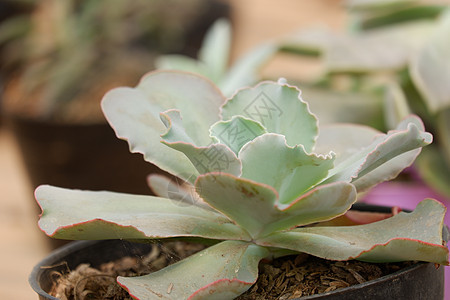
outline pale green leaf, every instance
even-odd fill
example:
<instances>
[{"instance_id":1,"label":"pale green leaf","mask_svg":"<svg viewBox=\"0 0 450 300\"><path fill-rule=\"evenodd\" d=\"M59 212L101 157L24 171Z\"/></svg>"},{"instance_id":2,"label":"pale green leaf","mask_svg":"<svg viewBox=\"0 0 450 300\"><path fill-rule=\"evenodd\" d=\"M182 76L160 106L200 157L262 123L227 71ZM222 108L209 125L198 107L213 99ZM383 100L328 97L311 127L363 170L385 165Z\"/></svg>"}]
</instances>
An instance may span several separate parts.
<instances>
[{"instance_id":1,"label":"pale green leaf","mask_svg":"<svg viewBox=\"0 0 450 300\"><path fill-rule=\"evenodd\" d=\"M308 153L312 149L317 135L317 119L310 112L307 105L300 96L301 92L295 87L279 81L278 83L272 82L263 82L252 88L243 89L239 91L222 106L222 116L223 120L228 120L237 115L241 115L259 122L265 127L268 132L281 134L285 136L289 146L303 145Z\"/></svg>"},{"instance_id":2,"label":"pale green leaf","mask_svg":"<svg viewBox=\"0 0 450 300\"><path fill-rule=\"evenodd\" d=\"M331 30L325 27L321 26L319 26L303 29L289 36L285 39L281 41L281 49L291 52L309 55L307 54L317 55L322 53L333 40L337 36Z\"/></svg>"},{"instance_id":3,"label":"pale green leaf","mask_svg":"<svg viewBox=\"0 0 450 300\"><path fill-rule=\"evenodd\" d=\"M207 209L213 209L203 201L198 195L195 190L195 187L187 181L177 178L172 179L164 175L155 173L151 174L147 177L147 182L152 191L156 196L171 199L180 202L180 205L194 205L201 206Z\"/></svg>"},{"instance_id":4,"label":"pale green leaf","mask_svg":"<svg viewBox=\"0 0 450 300\"><path fill-rule=\"evenodd\" d=\"M383 178L393 176L399 173L400 170L410 165L410 160L404 157L400 158L406 165L398 165L399 161L389 162L394 158L412 150L418 149L431 143L432 139L431 134L423 131L423 125L417 117L412 116L400 123L396 130L393 130L384 135L378 135L371 144L363 149L337 164L335 168L330 171L329 178L324 182L343 181L355 181L360 178L378 168L387 168L382 171L378 170L379 174L383 176ZM370 182L378 182L383 179L374 177L373 172Z\"/></svg>"},{"instance_id":5,"label":"pale green leaf","mask_svg":"<svg viewBox=\"0 0 450 300\"><path fill-rule=\"evenodd\" d=\"M253 84L260 79L259 71L263 66L278 50L278 46L274 43L267 43L258 46L251 50L243 56L238 59L219 82L218 85L225 95L228 97L232 95L239 89Z\"/></svg>"},{"instance_id":6,"label":"pale green leaf","mask_svg":"<svg viewBox=\"0 0 450 300\"><path fill-rule=\"evenodd\" d=\"M338 165L342 162L354 156L354 155L372 144L376 136L382 134L378 130L364 125L339 123L335 124L328 124L320 127L319 135L313 152L324 155L332 151L335 155L335 165Z\"/></svg>"},{"instance_id":7,"label":"pale green leaf","mask_svg":"<svg viewBox=\"0 0 450 300\"><path fill-rule=\"evenodd\" d=\"M246 143L263 134L267 132L261 124L250 119L239 116L233 116L230 120L226 121L220 121L214 124L210 129L210 135L218 140L222 144L226 145L236 154L238 154L240 150Z\"/></svg>"},{"instance_id":8,"label":"pale green leaf","mask_svg":"<svg viewBox=\"0 0 450 300\"><path fill-rule=\"evenodd\" d=\"M107 192L96 192L64 189L50 186L39 186L36 191L36 198L43 211L39 223L40 228L48 235L56 238L69 239L141 239L175 237L186 236L216 239L231 239L244 240L248 239L248 235L222 214L196 206L181 205L176 201L159 197L135 195Z\"/></svg>"},{"instance_id":9,"label":"pale green leaf","mask_svg":"<svg viewBox=\"0 0 450 300\"><path fill-rule=\"evenodd\" d=\"M196 183L197 192L207 203L232 219L239 225L247 230L254 239L277 230L283 230L331 219L346 212L356 199L356 191L351 184L341 182L321 186L298 198L288 205L282 204L278 202L276 191L269 186L256 182L224 174L214 173L200 176Z\"/></svg>"},{"instance_id":10,"label":"pale green leaf","mask_svg":"<svg viewBox=\"0 0 450 300\"><path fill-rule=\"evenodd\" d=\"M155 65L157 69L164 70L176 70L190 72L202 75L210 79L209 71L204 63L189 57L175 54L169 55L163 55L158 57L155 61Z\"/></svg>"},{"instance_id":11,"label":"pale green leaf","mask_svg":"<svg viewBox=\"0 0 450 300\"><path fill-rule=\"evenodd\" d=\"M445 158L445 160L450 166L450 107L446 108L448 109L442 110L441 110L437 116L437 123L436 121L437 129L437 133L441 148L442 148L442 152Z\"/></svg>"},{"instance_id":12,"label":"pale green leaf","mask_svg":"<svg viewBox=\"0 0 450 300\"><path fill-rule=\"evenodd\" d=\"M384 101L384 115L387 125L389 129L394 129L397 125L400 122L406 118L412 113L409 107L408 102L404 93L398 83L392 81L386 88L385 92Z\"/></svg>"},{"instance_id":13,"label":"pale green leaf","mask_svg":"<svg viewBox=\"0 0 450 300\"><path fill-rule=\"evenodd\" d=\"M307 153L302 145L291 147L286 144L286 139L281 135L268 133L258 137L244 146L239 153L239 157L242 163L242 178L248 179L271 186L279 193L279 203L287 204L294 200L327 177L329 170L333 168L334 161L333 154L325 156Z\"/></svg>"},{"instance_id":14,"label":"pale green leaf","mask_svg":"<svg viewBox=\"0 0 450 300\"><path fill-rule=\"evenodd\" d=\"M193 140L185 130L183 124L179 110L170 110L161 114L161 118L168 129L166 133L162 136L163 140L162 142L169 147L180 151L186 155L198 172L192 174L187 180L193 182L198 174L202 174L210 172L223 172L239 176L241 173L241 163L234 152L224 144L214 144L211 137L209 144L205 146L197 146Z\"/></svg>"},{"instance_id":15,"label":"pale green leaf","mask_svg":"<svg viewBox=\"0 0 450 300\"><path fill-rule=\"evenodd\" d=\"M219 82L222 77L225 73L228 64L231 40L231 27L229 21L225 19L219 19L211 27L206 34L201 48L198 55L199 60L205 64L209 73L209 78L215 82Z\"/></svg>"},{"instance_id":16,"label":"pale green leaf","mask_svg":"<svg viewBox=\"0 0 450 300\"><path fill-rule=\"evenodd\" d=\"M196 144L207 145L211 139L208 130L210 126L219 120L219 109L224 101L223 95L210 81L192 74L170 71L164 72L160 71L146 74L136 88L116 88L106 94L102 102L102 107L107 119L116 132L117 136L128 141L133 152L143 153L146 160L155 164L162 169L168 172L181 177L197 173L192 163L183 154L160 143L160 135L165 132L165 127L160 118L160 113L173 108L179 109L183 116L183 124L186 131Z\"/></svg>"},{"instance_id":17,"label":"pale green leaf","mask_svg":"<svg viewBox=\"0 0 450 300\"><path fill-rule=\"evenodd\" d=\"M423 44L428 37L433 28L433 22L426 21L401 24L385 28L375 29L370 31L352 35L342 36L333 40L325 51L324 62L327 70L331 72L364 72L400 70L406 66L412 56Z\"/></svg>"},{"instance_id":18,"label":"pale green leaf","mask_svg":"<svg viewBox=\"0 0 450 300\"><path fill-rule=\"evenodd\" d=\"M399 155L389 160L388 162L381 166L376 168L363 176L353 180L352 183L357 189L359 193L367 190L373 187L382 182L388 181L393 179L397 177L405 168L409 167L413 164L417 157L421 152L422 148L418 149L415 149Z\"/></svg>"},{"instance_id":19,"label":"pale green leaf","mask_svg":"<svg viewBox=\"0 0 450 300\"><path fill-rule=\"evenodd\" d=\"M307 100L311 112L315 114L320 121L320 126L327 124L338 123L351 123L368 124L372 121L376 121L381 117L383 106L383 99L374 93L338 91L327 89L316 88L300 85L298 86L302 92L302 97Z\"/></svg>"},{"instance_id":20,"label":"pale green leaf","mask_svg":"<svg viewBox=\"0 0 450 300\"><path fill-rule=\"evenodd\" d=\"M401 7L405 6L407 7L412 4L420 1L418 0L345 0L345 4L349 9L358 10L365 10L372 11L375 9L391 9L395 7Z\"/></svg>"},{"instance_id":21,"label":"pale green leaf","mask_svg":"<svg viewBox=\"0 0 450 300\"><path fill-rule=\"evenodd\" d=\"M410 72L413 80L418 89L424 97L429 108L432 112L436 112L442 109L450 106L450 86L449 82L450 74L450 38L450 9L442 17L440 24L430 37L418 54L413 59L410 66Z\"/></svg>"},{"instance_id":22,"label":"pale green leaf","mask_svg":"<svg viewBox=\"0 0 450 300\"><path fill-rule=\"evenodd\" d=\"M130 294L139 299L233 299L247 290L256 280L258 276L258 265L260 260L270 255L268 250L254 244L236 241L226 241L210 247L164 269L139 277L118 277L118 282L128 290Z\"/></svg>"},{"instance_id":23,"label":"pale green leaf","mask_svg":"<svg viewBox=\"0 0 450 300\"><path fill-rule=\"evenodd\" d=\"M428 185L434 190L448 198L450 198L450 163L447 163L445 157L440 148L433 144L425 148L424 148L420 156L418 157L416 165L421 176Z\"/></svg>"},{"instance_id":24,"label":"pale green leaf","mask_svg":"<svg viewBox=\"0 0 450 300\"><path fill-rule=\"evenodd\" d=\"M445 207L437 201L428 199L421 202L412 213L401 213L390 218L377 222L364 225L335 227L304 227L285 232L276 233L266 238L259 240L258 244L265 246L275 246L306 253L323 258L333 260L344 260L355 259L372 262L387 262L419 260L437 263L445 265L449 264L448 258L449 253L447 247L443 246L442 232L444 223Z\"/></svg>"}]
</instances>

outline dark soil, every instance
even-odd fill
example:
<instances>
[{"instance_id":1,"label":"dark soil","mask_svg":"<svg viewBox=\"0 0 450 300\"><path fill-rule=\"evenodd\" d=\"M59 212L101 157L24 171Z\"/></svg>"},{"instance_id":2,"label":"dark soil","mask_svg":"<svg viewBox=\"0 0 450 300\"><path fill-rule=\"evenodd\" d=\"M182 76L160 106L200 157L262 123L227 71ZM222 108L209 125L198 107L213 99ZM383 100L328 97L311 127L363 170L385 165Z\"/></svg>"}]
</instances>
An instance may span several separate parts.
<instances>
[{"instance_id":1,"label":"dark soil","mask_svg":"<svg viewBox=\"0 0 450 300\"><path fill-rule=\"evenodd\" d=\"M356 261L341 262L337 261L330 261L302 254L294 256L289 256L269 261L261 262L258 281L245 293L236 299L242 300L291 299L331 291L372 280L395 272L412 264L413 262L375 264ZM176 262L205 248L203 245L180 242L172 242L161 245L155 244L149 254L143 257L125 257L116 261L103 264L97 269L91 267L87 264L81 264L75 270L62 274L58 272L54 272L55 282L50 294L62 300L86 300L91 299L128 300L132 299L127 292L116 283L116 276L141 276L161 269L168 265Z\"/></svg>"},{"instance_id":2,"label":"dark soil","mask_svg":"<svg viewBox=\"0 0 450 300\"><path fill-rule=\"evenodd\" d=\"M289 256L277 259L270 262L261 263L257 282L245 293L236 299L243 300L253 300L278 299L280 300L291 299L327 292L376 279L395 272L414 263L412 262L390 263L382 263L378 264L355 261L331 261L322 259L304 254L294 256Z\"/></svg>"},{"instance_id":3,"label":"dark soil","mask_svg":"<svg viewBox=\"0 0 450 300\"><path fill-rule=\"evenodd\" d=\"M55 279L54 284L49 294L62 300L130 300L134 299L116 282L116 276L142 276L161 269L195 253L205 248L205 245L182 242L169 242L162 244L153 244L150 253L143 257L124 257L116 261L103 264L98 268L93 268L88 264L81 264L75 269L63 274L56 271L53 275Z\"/></svg>"}]
</instances>

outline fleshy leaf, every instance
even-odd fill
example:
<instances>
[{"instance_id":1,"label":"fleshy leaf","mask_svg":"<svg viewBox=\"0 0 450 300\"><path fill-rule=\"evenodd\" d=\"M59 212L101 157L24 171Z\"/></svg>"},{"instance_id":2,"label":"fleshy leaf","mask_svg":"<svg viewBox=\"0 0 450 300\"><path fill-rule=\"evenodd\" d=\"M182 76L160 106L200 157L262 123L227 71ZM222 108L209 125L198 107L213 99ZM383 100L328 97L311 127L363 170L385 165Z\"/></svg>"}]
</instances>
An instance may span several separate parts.
<instances>
[{"instance_id":1,"label":"fleshy leaf","mask_svg":"<svg viewBox=\"0 0 450 300\"><path fill-rule=\"evenodd\" d=\"M158 174L152 174L147 177L147 182L149 186L153 192L156 196L170 199L181 202L180 205L196 205L201 206L205 208L211 209L198 195L195 190L195 187L189 183L178 178L172 179L164 175Z\"/></svg>"},{"instance_id":2,"label":"fleshy leaf","mask_svg":"<svg viewBox=\"0 0 450 300\"><path fill-rule=\"evenodd\" d=\"M39 186L36 191L36 197L43 211L39 221L40 228L48 235L56 238L73 239L141 239L187 236L217 239L231 239L244 240L248 239L247 234L228 219L219 213L196 206L181 205L177 202L164 198L107 192L95 192L65 189L49 186Z\"/></svg>"},{"instance_id":3,"label":"fleshy leaf","mask_svg":"<svg viewBox=\"0 0 450 300\"><path fill-rule=\"evenodd\" d=\"M244 144L267 132L261 124L250 119L239 116L234 116L231 120L225 121L220 121L216 123L210 128L211 136L215 138L222 144L227 145L237 155Z\"/></svg>"},{"instance_id":4,"label":"fleshy leaf","mask_svg":"<svg viewBox=\"0 0 450 300\"><path fill-rule=\"evenodd\" d=\"M229 58L229 53L231 41L231 27L229 22L225 19L219 19L214 23L205 36L203 43L198 55L199 60L203 62L207 66L209 75L208 77L215 82L219 82L224 73L225 73Z\"/></svg>"},{"instance_id":5,"label":"fleshy leaf","mask_svg":"<svg viewBox=\"0 0 450 300\"><path fill-rule=\"evenodd\" d=\"M329 178L324 182L343 181L355 181L368 174L372 173L370 181L379 183L383 178L396 174L411 163L410 159L418 153L414 154L407 160L407 155L397 158L407 164L402 166L398 160L391 162L390 160L412 150L418 149L432 142L432 135L423 131L423 125L417 117L412 116L400 123L396 130L393 130L384 135L377 136L375 140L367 147L358 152L337 164L335 168L330 171ZM383 177L379 179L373 175L378 174ZM378 168L386 168L384 169L378 169L377 173L371 172Z\"/></svg>"},{"instance_id":6,"label":"fleshy leaf","mask_svg":"<svg viewBox=\"0 0 450 300\"><path fill-rule=\"evenodd\" d=\"M193 141L184 129L180 113L178 110L171 110L161 114L161 117L168 130L162 137L165 145L182 152L188 157L192 164L196 169L198 173L194 173L186 179L191 182L193 182L198 174L202 174L210 172L223 172L239 176L241 173L241 163L234 152L224 144L213 144L212 139L207 146L196 146Z\"/></svg>"},{"instance_id":7,"label":"fleshy leaf","mask_svg":"<svg viewBox=\"0 0 450 300\"><path fill-rule=\"evenodd\" d=\"M383 104L382 98L375 93L344 91L337 91L328 89L311 87L305 85L299 85L303 98L307 99L310 110L315 114L320 121L320 127L326 124L343 123L351 123L366 124L378 122L379 117L382 113ZM321 128L318 132L321 133Z\"/></svg>"},{"instance_id":8,"label":"fleshy leaf","mask_svg":"<svg viewBox=\"0 0 450 300\"><path fill-rule=\"evenodd\" d=\"M258 244L265 246L276 246L296 251L303 252L326 259L335 260L343 260L356 259L371 262L390 262L415 260L433 262L449 266L447 247L443 246L442 231L445 212L445 206L434 200L429 199L421 202L411 214L402 212L388 219L369 224L356 226L318 227L307 227L297 228L287 232L280 232L259 240Z\"/></svg>"},{"instance_id":9,"label":"fleshy leaf","mask_svg":"<svg viewBox=\"0 0 450 300\"><path fill-rule=\"evenodd\" d=\"M278 230L290 229L294 227L327 220L342 214L349 209L356 199L356 192L351 184L340 182L321 186L300 197L288 205L278 204L276 191L272 187L256 182L226 174L213 173L199 176L196 183L197 192L207 203L232 219L239 225L247 230L253 238Z\"/></svg>"},{"instance_id":10,"label":"fleshy leaf","mask_svg":"<svg viewBox=\"0 0 450 300\"><path fill-rule=\"evenodd\" d=\"M206 145L210 140L208 130L210 126L219 120L219 108L224 101L223 95L210 81L196 75L181 72L159 71L150 73L144 76L136 88L116 88L106 94L102 102L102 107L107 119L116 132L117 136L128 141L132 152L143 153L146 160L155 164L162 169L174 175L181 176L193 174L196 170L190 161L180 152L169 149L164 145L160 143L160 135L165 132L165 127L160 118L160 113L169 109L178 108L184 116L183 123L184 127L194 141L200 145Z\"/></svg>"},{"instance_id":11,"label":"fleshy leaf","mask_svg":"<svg viewBox=\"0 0 450 300\"><path fill-rule=\"evenodd\" d=\"M239 153L239 157L242 162L242 175L241 177L265 184L275 188L279 195L279 202L283 204L287 204L299 197L302 194L323 180L328 174L329 170L333 168L333 154L326 156L321 156L306 153L302 144L294 147L289 147L286 143L286 139L281 135L269 133L258 137L244 146Z\"/></svg>"},{"instance_id":12,"label":"fleshy leaf","mask_svg":"<svg viewBox=\"0 0 450 300\"><path fill-rule=\"evenodd\" d=\"M228 97L232 95L237 89L254 84L260 77L258 72L262 67L278 50L278 45L275 43L267 43L258 46L251 50L235 62L229 70L219 82L218 85L224 94Z\"/></svg>"},{"instance_id":13,"label":"fleshy leaf","mask_svg":"<svg viewBox=\"0 0 450 300\"><path fill-rule=\"evenodd\" d=\"M155 65L157 69L164 70L176 70L195 73L203 76L208 77L209 75L206 65L202 62L186 56L175 54L170 54L164 55L158 57L155 61Z\"/></svg>"},{"instance_id":14,"label":"fleshy leaf","mask_svg":"<svg viewBox=\"0 0 450 300\"><path fill-rule=\"evenodd\" d=\"M241 115L259 122L265 127L268 132L285 135L288 145L293 146L301 144L308 153L312 150L317 134L317 119L310 112L308 106L300 97L300 90L281 81L277 83L273 82L264 82L259 84L253 88L247 88L240 90L222 106L222 116L223 120L229 120L236 115Z\"/></svg>"},{"instance_id":15,"label":"fleshy leaf","mask_svg":"<svg viewBox=\"0 0 450 300\"><path fill-rule=\"evenodd\" d=\"M447 79L450 78L450 41L448 37L450 36L450 10L441 17L441 23L429 40L411 62L410 69L411 76L415 84L425 99L429 109L433 112L435 112L446 107L450 107L450 86Z\"/></svg>"},{"instance_id":16,"label":"fleshy leaf","mask_svg":"<svg viewBox=\"0 0 450 300\"><path fill-rule=\"evenodd\" d=\"M236 241L225 241L210 247L162 270L138 277L118 277L118 282L127 289L132 296L140 299L232 299L243 293L256 281L258 274L258 264L261 259L269 256L269 250L254 244Z\"/></svg>"},{"instance_id":17,"label":"fleshy leaf","mask_svg":"<svg viewBox=\"0 0 450 300\"><path fill-rule=\"evenodd\" d=\"M331 150L335 153L335 165L337 165L343 161L353 156L358 152L370 145L373 141L375 137L382 133L368 126L360 125L339 123L337 124L331 124L320 126L320 133L315 144L314 152L323 155L327 153Z\"/></svg>"}]
</instances>

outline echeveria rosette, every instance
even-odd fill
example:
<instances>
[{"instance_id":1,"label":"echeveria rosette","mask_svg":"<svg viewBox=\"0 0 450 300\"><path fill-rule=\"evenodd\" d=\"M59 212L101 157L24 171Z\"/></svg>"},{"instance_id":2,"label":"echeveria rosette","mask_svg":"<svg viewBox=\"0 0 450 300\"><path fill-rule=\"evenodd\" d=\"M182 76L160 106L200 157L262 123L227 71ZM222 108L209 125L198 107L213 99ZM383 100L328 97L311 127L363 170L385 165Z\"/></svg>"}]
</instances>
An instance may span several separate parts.
<instances>
[{"instance_id":1,"label":"echeveria rosette","mask_svg":"<svg viewBox=\"0 0 450 300\"><path fill-rule=\"evenodd\" d=\"M402 213L386 220L361 226L321 226L320 223L344 214L356 200L357 192L396 175L413 161L421 147L431 142L431 135L425 132L419 119L413 116L403 121L396 130L383 134L367 127L346 125L321 128L320 134L317 120L301 97L298 89L283 82L264 82L252 88L241 89L227 102L210 81L192 74L175 72L157 72L148 74L135 89L119 88L108 93L103 102L105 114L119 137L129 140L132 150L143 152L148 160L187 181L176 197L202 200L201 205L186 205L167 198L171 186L162 176L155 176L149 183L163 197L69 190L41 185L35 195L44 211L39 222L42 230L52 237L74 239L119 239L204 238L216 244L174 265L142 277L117 279L137 299L179 299L232 298L244 292L256 281L259 261L264 258L302 252L333 260L357 259L374 262L384 261L421 260L448 265L448 249L443 245L442 230L445 207L433 200L425 200L411 213ZM191 183L197 194L189 196Z\"/></svg>"}]
</instances>

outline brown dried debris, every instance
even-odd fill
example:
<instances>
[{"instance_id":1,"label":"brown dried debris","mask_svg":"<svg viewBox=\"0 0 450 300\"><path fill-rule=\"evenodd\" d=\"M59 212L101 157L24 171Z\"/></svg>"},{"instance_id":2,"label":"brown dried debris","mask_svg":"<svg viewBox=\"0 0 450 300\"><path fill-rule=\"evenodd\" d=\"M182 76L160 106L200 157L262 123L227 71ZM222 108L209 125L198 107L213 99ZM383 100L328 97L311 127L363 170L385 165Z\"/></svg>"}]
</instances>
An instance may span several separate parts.
<instances>
[{"instance_id":1,"label":"brown dried debris","mask_svg":"<svg viewBox=\"0 0 450 300\"><path fill-rule=\"evenodd\" d=\"M411 262L388 264L374 264L357 261L330 261L306 255L302 254L294 256L282 257L269 262L265 261L260 263L258 280L249 290L236 299L243 300L255 300L272 299L287 300L331 291L378 278L394 272L411 264ZM63 274L55 272L55 282L50 294L63 300L83 300L94 299L117 300L132 300L128 293L116 283L116 276L140 276L156 271L205 248L203 245L181 242L169 242L162 245L154 244L150 253L143 257L125 257L117 261L105 263L96 269L86 264L79 265L75 270Z\"/></svg>"},{"instance_id":2,"label":"brown dried debris","mask_svg":"<svg viewBox=\"0 0 450 300\"><path fill-rule=\"evenodd\" d=\"M162 245L158 244L154 244L150 253L143 257L125 257L113 262L109 262L101 265L98 269L94 268L87 264L81 264L74 270L63 274L56 272L54 273L55 281L50 294L62 300L90 300L94 299L117 300L130 300L134 299L116 282L116 276L141 276L156 271L165 267L195 253L206 247L202 245L180 242L169 242Z\"/></svg>"},{"instance_id":3,"label":"brown dried debris","mask_svg":"<svg viewBox=\"0 0 450 300\"><path fill-rule=\"evenodd\" d=\"M379 264L374 264L357 261L330 261L302 254L302 255L286 257L276 259L269 264L260 264L260 270L259 277L256 283L245 293L236 299L243 300L283 299L287 300L331 291L378 278L394 272L411 264L411 262L389 264L385 263Z\"/></svg>"}]
</instances>

